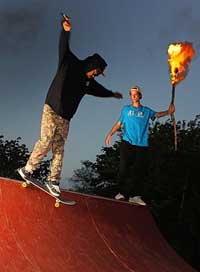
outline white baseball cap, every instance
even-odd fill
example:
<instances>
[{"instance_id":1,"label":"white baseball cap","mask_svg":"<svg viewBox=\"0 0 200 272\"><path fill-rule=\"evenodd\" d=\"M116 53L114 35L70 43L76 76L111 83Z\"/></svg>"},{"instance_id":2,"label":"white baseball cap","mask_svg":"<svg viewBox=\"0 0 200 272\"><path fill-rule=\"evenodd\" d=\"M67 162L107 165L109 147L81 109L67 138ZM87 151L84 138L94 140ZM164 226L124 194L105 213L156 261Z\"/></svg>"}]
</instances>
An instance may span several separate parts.
<instances>
[{"instance_id":1,"label":"white baseball cap","mask_svg":"<svg viewBox=\"0 0 200 272\"><path fill-rule=\"evenodd\" d=\"M136 90L141 93L142 93L142 92L141 88L137 85L134 86L130 88L132 89L129 90L133 91L131 90Z\"/></svg>"}]
</instances>

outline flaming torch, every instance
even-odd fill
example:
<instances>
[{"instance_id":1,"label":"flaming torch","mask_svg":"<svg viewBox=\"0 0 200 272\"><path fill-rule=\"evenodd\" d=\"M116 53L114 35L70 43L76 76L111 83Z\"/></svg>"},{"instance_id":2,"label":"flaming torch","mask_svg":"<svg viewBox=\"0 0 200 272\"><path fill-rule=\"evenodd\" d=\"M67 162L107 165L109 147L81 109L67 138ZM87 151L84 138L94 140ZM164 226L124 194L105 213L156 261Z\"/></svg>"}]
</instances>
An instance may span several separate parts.
<instances>
[{"instance_id":1,"label":"flaming torch","mask_svg":"<svg viewBox=\"0 0 200 272\"><path fill-rule=\"evenodd\" d=\"M171 78L172 88L171 103L174 104L175 96L175 88L178 83L183 80L184 80L188 73L190 67L190 63L193 57L195 52L190 42L186 42L182 43L181 42L179 43L173 43L168 46L168 61ZM174 141L175 151L177 151L177 139L176 122L174 114L172 114L171 117L172 122L174 129Z\"/></svg>"}]
</instances>

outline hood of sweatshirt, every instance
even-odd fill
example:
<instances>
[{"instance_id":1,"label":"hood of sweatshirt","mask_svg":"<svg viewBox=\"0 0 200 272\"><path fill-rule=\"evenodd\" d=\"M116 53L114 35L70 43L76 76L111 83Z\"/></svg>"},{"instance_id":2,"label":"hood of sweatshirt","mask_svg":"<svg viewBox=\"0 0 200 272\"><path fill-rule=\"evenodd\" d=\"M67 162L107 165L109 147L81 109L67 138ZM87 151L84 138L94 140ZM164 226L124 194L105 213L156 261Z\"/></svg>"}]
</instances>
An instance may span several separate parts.
<instances>
[{"instance_id":1,"label":"hood of sweatshirt","mask_svg":"<svg viewBox=\"0 0 200 272\"><path fill-rule=\"evenodd\" d=\"M103 72L107 65L106 61L98 54L96 53L92 55L87 57L84 61L83 59L84 64L84 68L85 72L88 72L94 69L97 69L98 68Z\"/></svg>"}]
</instances>

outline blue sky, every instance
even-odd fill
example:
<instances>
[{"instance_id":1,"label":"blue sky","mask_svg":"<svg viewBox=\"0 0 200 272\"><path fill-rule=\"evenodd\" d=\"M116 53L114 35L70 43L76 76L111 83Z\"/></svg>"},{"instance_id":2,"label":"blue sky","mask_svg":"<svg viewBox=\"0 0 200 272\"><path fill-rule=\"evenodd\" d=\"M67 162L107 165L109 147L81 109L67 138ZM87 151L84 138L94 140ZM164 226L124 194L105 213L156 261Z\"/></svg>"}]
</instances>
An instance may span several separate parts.
<instances>
[{"instance_id":1,"label":"blue sky","mask_svg":"<svg viewBox=\"0 0 200 272\"><path fill-rule=\"evenodd\" d=\"M1 133L7 139L14 139L20 136L31 152L34 144L39 137L41 114L45 98L57 66L57 49L60 26L60 12L66 12L72 19L71 49L81 60L96 52L102 55L107 62L106 77L98 77L98 81L110 90L122 92L124 96L123 100L97 98L86 96L82 101L76 114L72 120L68 140L65 146L65 154L63 170L63 178L70 177L75 169L80 168L82 159L94 161L96 156L104 145L105 136L119 117L121 109L124 105L130 103L128 93L129 88L133 85L140 85L143 90L143 98L142 103L158 111L167 109L171 95L171 85L167 60L167 48L170 43L184 41L192 42L196 52L187 78L176 87L176 111L175 115L177 120L192 120L200 111L199 105L200 95L199 89L200 51L200 19L199 15L200 5L200 0L170 0L166 1L156 0L90 0L56 1L38 0L20 1L2 0L0 4L0 41L1 59L0 63L1 83L0 93L1 97L0 115Z\"/></svg>"}]
</instances>

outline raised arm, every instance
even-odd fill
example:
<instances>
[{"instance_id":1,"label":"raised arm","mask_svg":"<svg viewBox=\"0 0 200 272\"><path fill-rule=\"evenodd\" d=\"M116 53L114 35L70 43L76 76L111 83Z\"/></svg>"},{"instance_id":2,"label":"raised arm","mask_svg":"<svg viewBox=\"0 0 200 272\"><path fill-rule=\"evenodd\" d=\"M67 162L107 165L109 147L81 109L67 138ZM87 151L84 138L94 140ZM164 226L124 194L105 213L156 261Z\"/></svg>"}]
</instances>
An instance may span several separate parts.
<instances>
[{"instance_id":1,"label":"raised arm","mask_svg":"<svg viewBox=\"0 0 200 272\"><path fill-rule=\"evenodd\" d=\"M62 28L60 35L59 44L59 61L58 66L60 66L63 61L63 60L65 56L69 51L69 47L70 33L72 27L71 26L71 21L70 19L68 20L63 20L61 24Z\"/></svg>"}]
</instances>

